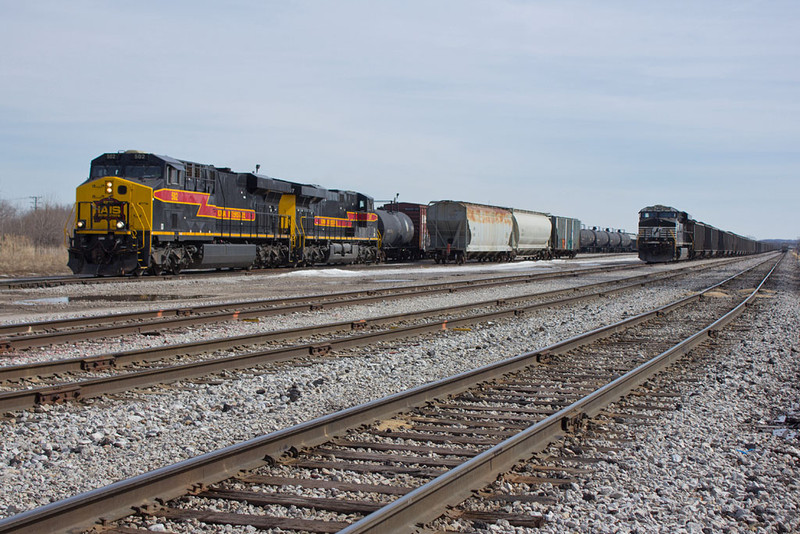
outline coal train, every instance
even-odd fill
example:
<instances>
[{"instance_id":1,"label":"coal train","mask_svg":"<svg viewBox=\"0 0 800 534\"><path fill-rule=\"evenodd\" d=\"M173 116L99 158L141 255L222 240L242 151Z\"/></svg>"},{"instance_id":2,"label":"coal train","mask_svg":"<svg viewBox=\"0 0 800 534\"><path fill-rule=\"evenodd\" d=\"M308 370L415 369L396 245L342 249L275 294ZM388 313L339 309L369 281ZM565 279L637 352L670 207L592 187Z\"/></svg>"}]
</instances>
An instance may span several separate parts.
<instances>
[{"instance_id":1,"label":"coal train","mask_svg":"<svg viewBox=\"0 0 800 534\"><path fill-rule=\"evenodd\" d=\"M218 167L137 151L104 154L91 161L90 177L76 189L75 228L69 244L69 266L75 274L110 275L152 273L178 273L187 268L242 268L333 263L378 262L381 258L378 218L372 197L356 192L330 189L278 179L255 173L241 173Z\"/></svg>"},{"instance_id":2,"label":"coal train","mask_svg":"<svg viewBox=\"0 0 800 534\"><path fill-rule=\"evenodd\" d=\"M667 262L699 258L742 255L760 253L777 249L773 245L743 237L736 234L718 229L710 225L692 219L688 213L663 205L656 205L642 208L639 213L638 253L640 259L649 263Z\"/></svg>"}]
</instances>

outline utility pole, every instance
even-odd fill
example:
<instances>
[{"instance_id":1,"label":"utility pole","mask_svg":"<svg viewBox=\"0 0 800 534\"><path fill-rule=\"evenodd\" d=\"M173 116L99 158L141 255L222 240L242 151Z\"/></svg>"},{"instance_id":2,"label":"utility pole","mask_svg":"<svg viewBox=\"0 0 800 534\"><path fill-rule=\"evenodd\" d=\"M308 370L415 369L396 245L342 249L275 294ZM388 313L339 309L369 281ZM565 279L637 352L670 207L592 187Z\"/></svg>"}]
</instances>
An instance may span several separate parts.
<instances>
[{"instance_id":1,"label":"utility pole","mask_svg":"<svg viewBox=\"0 0 800 534\"><path fill-rule=\"evenodd\" d=\"M42 198L42 196L31 196L29 197L32 201L34 211L38 210L38 204L39 202Z\"/></svg>"}]
</instances>

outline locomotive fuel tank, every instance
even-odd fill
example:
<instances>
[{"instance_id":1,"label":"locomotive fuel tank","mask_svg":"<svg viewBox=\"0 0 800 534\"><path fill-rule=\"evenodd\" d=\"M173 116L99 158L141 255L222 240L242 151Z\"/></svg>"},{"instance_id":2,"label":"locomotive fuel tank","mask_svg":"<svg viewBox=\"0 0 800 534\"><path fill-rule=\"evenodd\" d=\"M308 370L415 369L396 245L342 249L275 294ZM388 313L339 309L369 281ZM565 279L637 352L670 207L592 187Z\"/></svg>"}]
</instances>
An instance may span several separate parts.
<instances>
[{"instance_id":1,"label":"locomotive fuel tank","mask_svg":"<svg viewBox=\"0 0 800 534\"><path fill-rule=\"evenodd\" d=\"M375 210L378 216L378 229L381 235L383 248L396 248L405 246L412 242L414 235L414 226L412 221L405 213L379 208Z\"/></svg>"},{"instance_id":2,"label":"locomotive fuel tank","mask_svg":"<svg viewBox=\"0 0 800 534\"><path fill-rule=\"evenodd\" d=\"M513 232L512 243L516 246L517 256L526 256L543 257L547 255L548 244L550 240L552 229L551 221L549 216L545 214L537 212L523 210L513 209Z\"/></svg>"}]
</instances>

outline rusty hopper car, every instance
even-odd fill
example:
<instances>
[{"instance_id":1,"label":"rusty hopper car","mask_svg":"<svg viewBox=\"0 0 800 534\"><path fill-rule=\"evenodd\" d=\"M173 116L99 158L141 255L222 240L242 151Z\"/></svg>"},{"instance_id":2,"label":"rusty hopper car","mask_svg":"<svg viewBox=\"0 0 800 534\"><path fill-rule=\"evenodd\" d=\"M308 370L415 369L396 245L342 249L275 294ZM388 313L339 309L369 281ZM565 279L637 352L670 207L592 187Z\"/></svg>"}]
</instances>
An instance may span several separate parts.
<instances>
[{"instance_id":1,"label":"rusty hopper car","mask_svg":"<svg viewBox=\"0 0 800 534\"><path fill-rule=\"evenodd\" d=\"M447 200L430 203L427 213L428 225L431 242L431 252L436 263L451 261L459 263L472 259L495 261L509 261L515 257L512 238L514 226L511 210L493 206Z\"/></svg>"},{"instance_id":2,"label":"rusty hopper car","mask_svg":"<svg viewBox=\"0 0 800 534\"><path fill-rule=\"evenodd\" d=\"M428 210L428 222L431 239L431 251L436 262L476 260L481 261L510 261L516 258L539 259L567 256L574 257L580 245L580 220L533 211L451 201L432 202Z\"/></svg>"}]
</instances>

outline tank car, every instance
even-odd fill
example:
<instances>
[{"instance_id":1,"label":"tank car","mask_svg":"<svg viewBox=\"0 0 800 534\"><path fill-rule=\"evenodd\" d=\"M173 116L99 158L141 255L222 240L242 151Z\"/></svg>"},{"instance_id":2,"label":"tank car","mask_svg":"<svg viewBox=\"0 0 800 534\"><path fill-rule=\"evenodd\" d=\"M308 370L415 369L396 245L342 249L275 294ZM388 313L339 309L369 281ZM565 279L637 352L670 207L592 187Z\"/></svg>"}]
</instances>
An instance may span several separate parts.
<instances>
[{"instance_id":1,"label":"tank car","mask_svg":"<svg viewBox=\"0 0 800 534\"><path fill-rule=\"evenodd\" d=\"M620 251L626 252L632 250L632 238L630 234L620 231L619 230L620 240Z\"/></svg>"},{"instance_id":2,"label":"tank car","mask_svg":"<svg viewBox=\"0 0 800 534\"><path fill-rule=\"evenodd\" d=\"M230 169L136 151L103 154L92 161L89 178L76 189L75 225L69 248L69 266L75 274L110 275L170 272L177 273L186 268L243 268L322 263L347 263L377 261L379 238L372 197L356 192L330 189L273 178L260 174L235 172Z\"/></svg>"},{"instance_id":3,"label":"tank car","mask_svg":"<svg viewBox=\"0 0 800 534\"><path fill-rule=\"evenodd\" d=\"M586 252L590 252L594 247L596 243L596 235L594 230L586 228L587 229L581 229L580 234L580 247L581 251Z\"/></svg>"},{"instance_id":4,"label":"tank car","mask_svg":"<svg viewBox=\"0 0 800 534\"><path fill-rule=\"evenodd\" d=\"M610 251L620 251L622 242L622 237L620 232L613 232L609 230L611 229L606 229L606 234L607 232L609 238L608 245Z\"/></svg>"},{"instance_id":5,"label":"tank car","mask_svg":"<svg viewBox=\"0 0 800 534\"><path fill-rule=\"evenodd\" d=\"M591 229L586 228L581 229L580 238L580 249L582 252L599 253L611 253L630 252L636 250L636 238L635 234L629 234L623 230L617 229L592 227Z\"/></svg>"},{"instance_id":6,"label":"tank car","mask_svg":"<svg viewBox=\"0 0 800 534\"><path fill-rule=\"evenodd\" d=\"M413 234L410 242L404 245L403 249L399 251L387 249L385 241L383 243L383 249L388 259L414 260L423 259L428 257L428 251L430 244L427 221L428 204L421 204L402 202L393 202L388 204L383 205L380 209L390 212L401 213L409 218L413 229ZM398 258L396 252L400 253Z\"/></svg>"},{"instance_id":7,"label":"tank car","mask_svg":"<svg viewBox=\"0 0 800 534\"><path fill-rule=\"evenodd\" d=\"M381 259L402 260L414 259L415 253L413 245L414 231L414 225L411 219L404 213L397 211L388 210L384 208L379 208L375 210L378 217L378 229L381 239Z\"/></svg>"}]
</instances>

